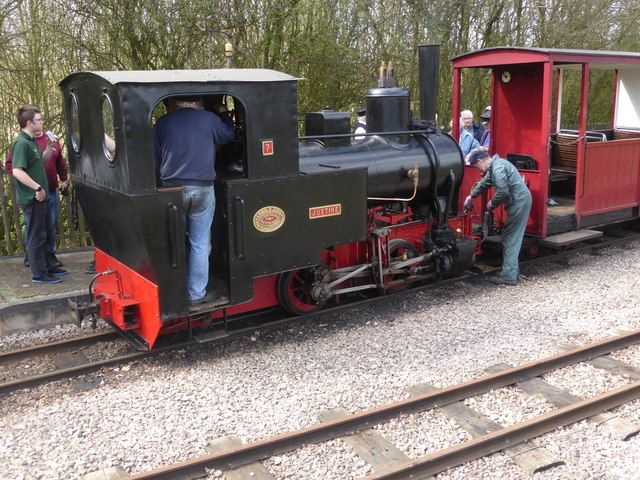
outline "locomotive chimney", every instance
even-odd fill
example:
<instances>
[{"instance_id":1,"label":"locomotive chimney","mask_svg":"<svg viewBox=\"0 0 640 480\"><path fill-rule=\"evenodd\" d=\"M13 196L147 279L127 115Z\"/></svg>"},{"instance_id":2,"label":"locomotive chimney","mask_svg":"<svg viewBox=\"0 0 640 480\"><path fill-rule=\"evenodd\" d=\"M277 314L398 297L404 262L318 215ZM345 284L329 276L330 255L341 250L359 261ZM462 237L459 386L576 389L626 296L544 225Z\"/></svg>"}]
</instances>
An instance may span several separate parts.
<instances>
[{"instance_id":1,"label":"locomotive chimney","mask_svg":"<svg viewBox=\"0 0 640 480\"><path fill-rule=\"evenodd\" d=\"M436 118L437 89L440 45L418 45L419 63L419 82L420 104L420 116L422 120L435 122Z\"/></svg>"}]
</instances>

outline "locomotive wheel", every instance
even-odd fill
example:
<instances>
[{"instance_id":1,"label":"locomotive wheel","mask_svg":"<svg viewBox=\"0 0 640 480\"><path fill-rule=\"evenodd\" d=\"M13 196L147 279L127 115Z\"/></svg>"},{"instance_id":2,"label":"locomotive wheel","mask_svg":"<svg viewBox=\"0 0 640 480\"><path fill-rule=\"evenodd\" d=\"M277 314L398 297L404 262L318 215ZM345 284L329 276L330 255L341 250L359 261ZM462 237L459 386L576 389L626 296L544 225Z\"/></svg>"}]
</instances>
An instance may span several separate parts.
<instances>
[{"instance_id":1,"label":"locomotive wheel","mask_svg":"<svg viewBox=\"0 0 640 480\"><path fill-rule=\"evenodd\" d=\"M388 252L387 257L389 265L418 256L418 253L414 246L407 240L399 238L395 238L390 241L388 247ZM412 280L407 280L403 283L387 287L387 291L398 292L410 287L415 282ZM401 275L385 275L385 283L402 278Z\"/></svg>"},{"instance_id":2,"label":"locomotive wheel","mask_svg":"<svg viewBox=\"0 0 640 480\"><path fill-rule=\"evenodd\" d=\"M277 287L278 300L285 311L294 315L302 315L315 312L321 309L327 301L327 298L315 299L312 293L322 283L324 275L323 270L318 267L310 267L283 273L279 276Z\"/></svg>"}]
</instances>

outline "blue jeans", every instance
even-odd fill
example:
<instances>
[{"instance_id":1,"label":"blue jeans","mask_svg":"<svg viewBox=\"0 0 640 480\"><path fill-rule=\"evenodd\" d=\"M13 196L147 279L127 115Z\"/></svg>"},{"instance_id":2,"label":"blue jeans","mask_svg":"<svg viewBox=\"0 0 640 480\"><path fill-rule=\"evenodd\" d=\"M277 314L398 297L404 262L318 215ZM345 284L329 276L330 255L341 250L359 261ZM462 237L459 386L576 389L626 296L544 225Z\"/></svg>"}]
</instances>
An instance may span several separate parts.
<instances>
[{"instance_id":1,"label":"blue jeans","mask_svg":"<svg viewBox=\"0 0 640 480\"><path fill-rule=\"evenodd\" d=\"M52 192L49 192L48 206L49 226L49 235L47 239L47 253L56 253L56 232L58 208L59 202L56 190ZM29 225L31 216L30 209L29 212L23 210L23 219L25 224L24 235L24 241L25 251L27 251L27 244Z\"/></svg>"},{"instance_id":2,"label":"blue jeans","mask_svg":"<svg viewBox=\"0 0 640 480\"><path fill-rule=\"evenodd\" d=\"M48 247L48 252L55 254L56 252L56 231L58 216L58 209L59 199L57 194L57 190L50 193L48 203L48 211L50 223L50 233Z\"/></svg>"},{"instance_id":3,"label":"blue jeans","mask_svg":"<svg viewBox=\"0 0 640 480\"><path fill-rule=\"evenodd\" d=\"M182 191L183 203L187 216L186 221L186 229L189 235L190 249L188 271L188 294L189 300L198 300L205 296L209 277L209 257L211 250L211 229L216 205L214 186L185 186Z\"/></svg>"}]
</instances>

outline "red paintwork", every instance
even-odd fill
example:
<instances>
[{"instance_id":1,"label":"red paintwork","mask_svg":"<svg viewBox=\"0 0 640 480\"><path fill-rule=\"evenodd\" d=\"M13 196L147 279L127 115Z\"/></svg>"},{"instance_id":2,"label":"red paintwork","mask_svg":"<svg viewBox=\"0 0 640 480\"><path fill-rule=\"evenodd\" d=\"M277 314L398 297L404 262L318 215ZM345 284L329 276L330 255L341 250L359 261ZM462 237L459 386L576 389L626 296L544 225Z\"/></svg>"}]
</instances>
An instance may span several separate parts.
<instances>
[{"instance_id":1,"label":"red paintwork","mask_svg":"<svg viewBox=\"0 0 640 480\"><path fill-rule=\"evenodd\" d=\"M95 253L96 270L98 273L113 270L117 274L111 274L100 277L96 280L94 291L94 298L100 298L100 317L110 321L121 330L134 332L146 340L151 349L157 338L162 326L160 316L157 286L125 265L96 248ZM125 324L123 314L124 307L137 305L138 312L135 324Z\"/></svg>"},{"instance_id":2,"label":"red paintwork","mask_svg":"<svg viewBox=\"0 0 640 480\"><path fill-rule=\"evenodd\" d=\"M544 63L513 65L508 69L511 75L511 82L505 83L499 80L505 68L494 68L495 101L492 113L493 136L492 151L504 159L509 154L529 155L536 160L538 167L536 171L527 172L526 176L529 180L529 185L536 188L532 192L533 200L528 232L541 237L545 235L546 223L546 202L548 178L548 157L546 141L541 141L541 129L548 133L550 118L549 106L543 100L545 73ZM498 225L502 224L500 216Z\"/></svg>"},{"instance_id":3,"label":"red paintwork","mask_svg":"<svg viewBox=\"0 0 640 480\"><path fill-rule=\"evenodd\" d=\"M460 130L461 94L461 72L460 68L453 68L453 88L452 111L452 137L459 140L460 136Z\"/></svg>"},{"instance_id":4,"label":"red paintwork","mask_svg":"<svg viewBox=\"0 0 640 480\"><path fill-rule=\"evenodd\" d=\"M480 180L482 176L479 170L474 167L469 166L465 166L464 175L460 191L458 209L460 212L464 207L464 201L469 194L474 185ZM482 195L475 198L473 202L474 207L470 212L474 214L481 214L486 204L486 195Z\"/></svg>"},{"instance_id":5,"label":"red paintwork","mask_svg":"<svg viewBox=\"0 0 640 480\"><path fill-rule=\"evenodd\" d=\"M453 61L454 68L465 68L492 67L498 65L518 65L530 63L541 63L548 60L549 56L543 53L523 50L513 50L491 50L474 52L457 57Z\"/></svg>"},{"instance_id":6,"label":"red paintwork","mask_svg":"<svg viewBox=\"0 0 640 480\"><path fill-rule=\"evenodd\" d=\"M580 223L585 216L609 212L638 206L640 201L640 139L631 139L603 142L590 142L586 144L586 153L583 161L579 165L583 181L577 187L577 204L576 213Z\"/></svg>"},{"instance_id":7,"label":"red paintwork","mask_svg":"<svg viewBox=\"0 0 640 480\"><path fill-rule=\"evenodd\" d=\"M228 316L238 315L239 314L273 307L279 304L277 297L277 282L278 274L253 279L253 299L249 302L227 308L226 312ZM214 319L222 318L224 314L224 310L217 310L213 315Z\"/></svg>"},{"instance_id":8,"label":"red paintwork","mask_svg":"<svg viewBox=\"0 0 640 480\"><path fill-rule=\"evenodd\" d=\"M277 297L277 284L278 274L268 276L255 278L253 281L253 289L254 295L253 299L249 302L220 309L213 312L210 318L199 318L191 321L191 327L194 328L210 325L213 320L218 320L223 318L225 314L230 317L249 312L261 310L279 305ZM188 317L180 317L169 321L165 322L160 332L160 336L189 329Z\"/></svg>"},{"instance_id":9,"label":"red paintwork","mask_svg":"<svg viewBox=\"0 0 640 480\"><path fill-rule=\"evenodd\" d=\"M559 128L557 116L560 108L560 99L561 81L562 74L560 69L556 69L555 76L556 81L555 84L555 101L554 110L555 114L552 118L551 131L557 133Z\"/></svg>"}]
</instances>

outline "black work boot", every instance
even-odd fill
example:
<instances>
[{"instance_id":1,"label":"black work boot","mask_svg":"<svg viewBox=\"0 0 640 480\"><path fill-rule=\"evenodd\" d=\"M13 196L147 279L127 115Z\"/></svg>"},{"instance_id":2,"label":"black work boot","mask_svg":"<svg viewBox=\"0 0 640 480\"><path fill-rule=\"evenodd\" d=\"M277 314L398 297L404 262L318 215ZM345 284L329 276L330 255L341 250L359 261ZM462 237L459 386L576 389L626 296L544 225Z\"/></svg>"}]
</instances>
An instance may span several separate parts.
<instances>
[{"instance_id":1,"label":"black work boot","mask_svg":"<svg viewBox=\"0 0 640 480\"><path fill-rule=\"evenodd\" d=\"M59 261L54 253L48 253L49 261L51 265L52 268L60 268L63 266L62 262Z\"/></svg>"}]
</instances>

